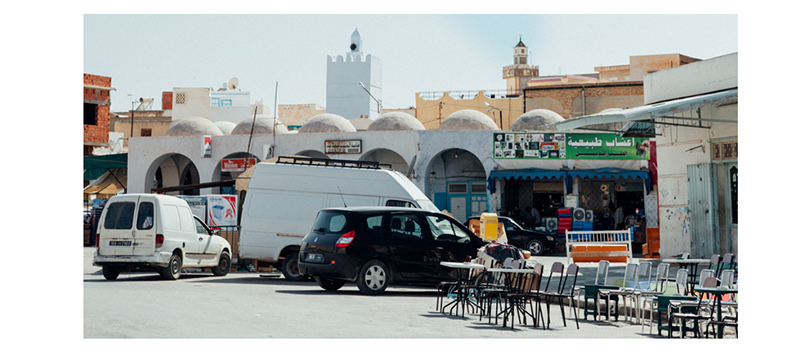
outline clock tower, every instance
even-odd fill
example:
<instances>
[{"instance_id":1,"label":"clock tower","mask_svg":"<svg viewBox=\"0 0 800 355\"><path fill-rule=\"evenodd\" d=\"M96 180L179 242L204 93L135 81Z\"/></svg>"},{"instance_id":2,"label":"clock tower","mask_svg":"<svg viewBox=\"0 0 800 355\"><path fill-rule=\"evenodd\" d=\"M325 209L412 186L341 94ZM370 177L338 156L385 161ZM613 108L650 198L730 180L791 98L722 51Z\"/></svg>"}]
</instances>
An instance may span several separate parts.
<instances>
[{"instance_id":1,"label":"clock tower","mask_svg":"<svg viewBox=\"0 0 800 355\"><path fill-rule=\"evenodd\" d=\"M519 42L514 48L513 56L514 64L512 65L503 67L503 77L507 83L507 96L518 96L522 94L522 90L527 86L527 82L531 79L539 76L539 70L538 66L528 65L528 50L520 38Z\"/></svg>"}]
</instances>

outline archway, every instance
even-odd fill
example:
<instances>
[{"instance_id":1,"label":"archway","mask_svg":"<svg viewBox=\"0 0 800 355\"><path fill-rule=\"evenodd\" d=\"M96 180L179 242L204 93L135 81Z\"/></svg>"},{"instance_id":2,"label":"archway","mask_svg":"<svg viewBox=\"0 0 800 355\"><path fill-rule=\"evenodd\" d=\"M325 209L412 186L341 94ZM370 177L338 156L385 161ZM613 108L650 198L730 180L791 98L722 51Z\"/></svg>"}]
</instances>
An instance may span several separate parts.
<instances>
[{"instance_id":1,"label":"archway","mask_svg":"<svg viewBox=\"0 0 800 355\"><path fill-rule=\"evenodd\" d=\"M234 180L246 170L254 165L249 161L245 161L246 157L254 160L256 164L260 161L256 155L244 152L238 152L229 154L220 160L219 164L214 168L213 176L219 176L218 181ZM213 193L226 194L236 194L235 186L223 186L221 187L216 187L212 189ZM237 165L230 164L227 166L223 166L224 162L228 162L230 159Z\"/></svg>"},{"instance_id":2,"label":"archway","mask_svg":"<svg viewBox=\"0 0 800 355\"><path fill-rule=\"evenodd\" d=\"M393 170L397 171L403 174L406 174L409 168L408 163L396 152L384 148L380 148L371 151L363 155L359 160L362 161L376 161L382 164L391 164Z\"/></svg>"},{"instance_id":3,"label":"archway","mask_svg":"<svg viewBox=\"0 0 800 355\"><path fill-rule=\"evenodd\" d=\"M427 170L427 175L429 179L428 190L429 195L433 196L433 201L438 208L449 211L458 221L464 221L469 217L489 210L486 172L481 162L472 152L458 148L453 148L441 152L432 159Z\"/></svg>"},{"instance_id":4,"label":"archway","mask_svg":"<svg viewBox=\"0 0 800 355\"><path fill-rule=\"evenodd\" d=\"M148 192L155 188L159 188L185 185L198 184L200 180L198 171L194 163L187 157L181 154L166 154L154 160L148 168L144 179L145 183L143 190ZM186 189L188 190L167 192L167 194L174 195L199 195L199 189Z\"/></svg>"}]
</instances>

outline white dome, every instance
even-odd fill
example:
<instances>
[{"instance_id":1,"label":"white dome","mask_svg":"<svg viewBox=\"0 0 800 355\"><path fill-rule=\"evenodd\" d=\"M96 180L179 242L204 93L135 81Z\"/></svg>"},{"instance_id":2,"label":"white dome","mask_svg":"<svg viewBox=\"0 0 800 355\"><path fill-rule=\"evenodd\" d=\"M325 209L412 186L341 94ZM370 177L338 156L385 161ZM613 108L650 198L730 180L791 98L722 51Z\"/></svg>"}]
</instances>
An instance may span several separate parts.
<instances>
[{"instance_id":1,"label":"white dome","mask_svg":"<svg viewBox=\"0 0 800 355\"><path fill-rule=\"evenodd\" d=\"M548 127L548 125L564 121L565 119L558 114L550 110L544 109L535 109L530 111L529 111L519 117L512 123L511 128L512 131L534 131L538 130L553 131L554 127Z\"/></svg>"},{"instance_id":2,"label":"white dome","mask_svg":"<svg viewBox=\"0 0 800 355\"><path fill-rule=\"evenodd\" d=\"M439 126L439 130L497 130L499 129L497 125L490 117L483 113L475 110L465 109L456 112L447 117Z\"/></svg>"},{"instance_id":3,"label":"white dome","mask_svg":"<svg viewBox=\"0 0 800 355\"><path fill-rule=\"evenodd\" d=\"M384 112L381 116L371 123L367 129L369 131L392 131L415 130L425 130L425 128L420 121L410 114L403 112Z\"/></svg>"},{"instance_id":4,"label":"white dome","mask_svg":"<svg viewBox=\"0 0 800 355\"><path fill-rule=\"evenodd\" d=\"M172 122L168 128L166 134L168 136L220 136L224 135L222 132L213 122L208 119L203 117L195 116Z\"/></svg>"},{"instance_id":5,"label":"white dome","mask_svg":"<svg viewBox=\"0 0 800 355\"><path fill-rule=\"evenodd\" d=\"M313 117L300 128L299 133L331 132L356 132L355 128L348 120L341 116L329 113L323 113Z\"/></svg>"},{"instance_id":6,"label":"white dome","mask_svg":"<svg viewBox=\"0 0 800 355\"><path fill-rule=\"evenodd\" d=\"M250 135L252 127L253 131L253 135L265 135L273 133L273 127L275 127L275 133L280 134L287 133L288 129L278 120L277 123L274 118L261 115L256 115L255 122L251 119L246 119L237 124L230 134L233 135Z\"/></svg>"},{"instance_id":7,"label":"white dome","mask_svg":"<svg viewBox=\"0 0 800 355\"><path fill-rule=\"evenodd\" d=\"M218 121L213 123L217 126L223 134L224 135L231 135L232 130L235 128L236 124L232 122L226 121Z\"/></svg>"}]
</instances>

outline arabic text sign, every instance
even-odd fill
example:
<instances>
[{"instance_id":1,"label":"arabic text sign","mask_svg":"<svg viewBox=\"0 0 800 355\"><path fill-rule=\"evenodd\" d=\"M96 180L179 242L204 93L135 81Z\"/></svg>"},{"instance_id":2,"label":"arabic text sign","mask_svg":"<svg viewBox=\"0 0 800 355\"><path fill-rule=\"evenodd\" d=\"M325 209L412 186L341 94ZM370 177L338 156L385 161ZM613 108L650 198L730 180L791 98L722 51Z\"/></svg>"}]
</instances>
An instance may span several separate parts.
<instances>
[{"instance_id":1,"label":"arabic text sign","mask_svg":"<svg viewBox=\"0 0 800 355\"><path fill-rule=\"evenodd\" d=\"M494 159L592 159L615 160L649 160L649 142L648 138L630 137L621 137L612 133L544 133L510 132L495 132L493 141Z\"/></svg>"},{"instance_id":2,"label":"arabic text sign","mask_svg":"<svg viewBox=\"0 0 800 355\"><path fill-rule=\"evenodd\" d=\"M360 154L362 151L362 140L325 140L325 154Z\"/></svg>"}]
</instances>

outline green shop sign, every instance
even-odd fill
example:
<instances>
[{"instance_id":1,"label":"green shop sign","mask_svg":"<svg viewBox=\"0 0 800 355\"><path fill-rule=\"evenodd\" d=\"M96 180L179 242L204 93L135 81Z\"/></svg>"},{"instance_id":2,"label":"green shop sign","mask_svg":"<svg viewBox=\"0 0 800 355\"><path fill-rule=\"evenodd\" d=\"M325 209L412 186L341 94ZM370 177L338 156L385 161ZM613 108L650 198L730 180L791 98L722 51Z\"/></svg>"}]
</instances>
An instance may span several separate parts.
<instances>
[{"instance_id":1,"label":"green shop sign","mask_svg":"<svg viewBox=\"0 0 800 355\"><path fill-rule=\"evenodd\" d=\"M606 160L649 160L649 139L638 137L621 137L613 133L537 133L515 132L496 132L493 136L494 159L583 159Z\"/></svg>"}]
</instances>

